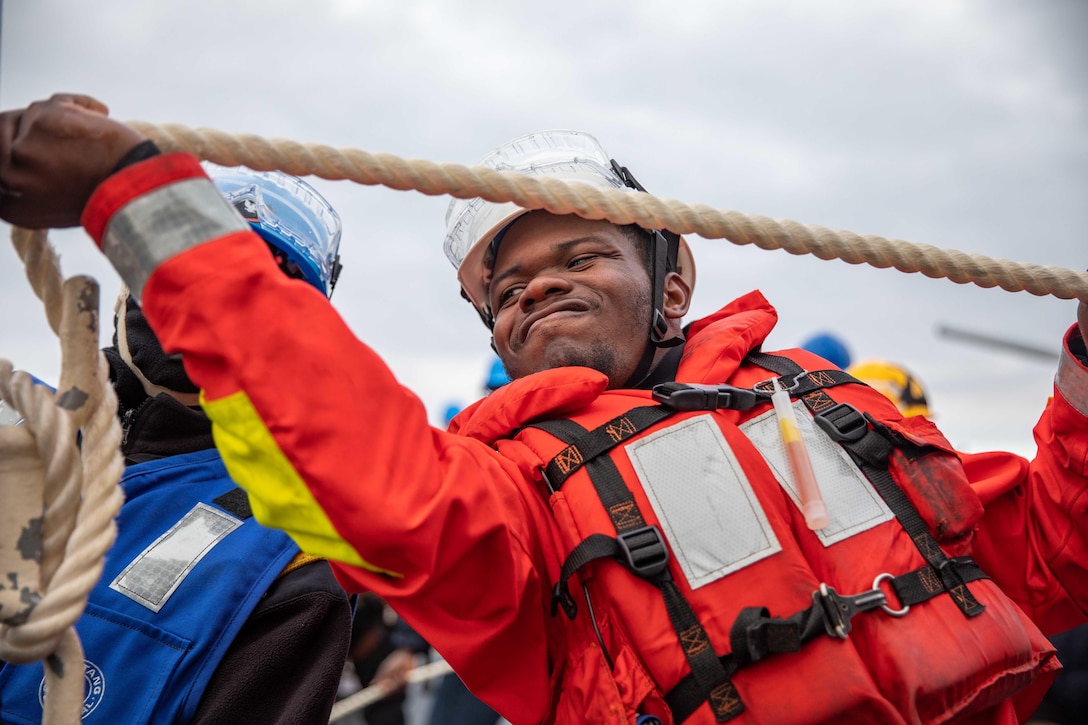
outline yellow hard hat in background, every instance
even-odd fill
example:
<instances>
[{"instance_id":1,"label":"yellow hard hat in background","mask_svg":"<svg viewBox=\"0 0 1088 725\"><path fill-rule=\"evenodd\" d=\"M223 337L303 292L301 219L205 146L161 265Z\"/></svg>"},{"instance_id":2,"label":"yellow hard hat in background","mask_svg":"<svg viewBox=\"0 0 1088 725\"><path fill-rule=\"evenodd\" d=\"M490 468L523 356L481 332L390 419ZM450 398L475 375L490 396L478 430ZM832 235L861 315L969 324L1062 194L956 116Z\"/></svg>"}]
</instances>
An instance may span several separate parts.
<instances>
[{"instance_id":1,"label":"yellow hard hat in background","mask_svg":"<svg viewBox=\"0 0 1088 725\"><path fill-rule=\"evenodd\" d=\"M904 416L920 415L931 418L925 390L920 381L901 366L884 360L866 360L851 366L846 370L849 374L880 392L894 402Z\"/></svg>"}]
</instances>

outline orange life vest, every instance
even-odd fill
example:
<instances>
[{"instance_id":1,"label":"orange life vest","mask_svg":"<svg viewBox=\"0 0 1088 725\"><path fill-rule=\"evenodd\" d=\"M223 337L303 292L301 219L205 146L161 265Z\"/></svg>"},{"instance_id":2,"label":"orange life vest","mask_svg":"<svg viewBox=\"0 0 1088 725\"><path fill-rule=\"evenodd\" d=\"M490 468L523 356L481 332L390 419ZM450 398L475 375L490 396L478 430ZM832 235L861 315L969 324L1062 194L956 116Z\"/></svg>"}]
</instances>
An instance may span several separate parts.
<instances>
[{"instance_id":1,"label":"orange life vest","mask_svg":"<svg viewBox=\"0 0 1088 725\"><path fill-rule=\"evenodd\" d=\"M922 418L903 419L889 400L838 371L782 377L804 401L796 404L833 519L827 533L809 531L799 509L769 403L760 393L748 409L674 410L651 399L650 391L606 391L566 420L531 422L515 438L540 456L542 495L547 495L567 558L555 588L550 638L556 722L618 722L653 714L663 722L810 723L826 722L925 723L951 721L1015 722L1010 698L1035 679L1058 669L1051 646L1028 618L969 559L973 531L983 511L951 446L930 422ZM746 364L732 372L720 396L744 395L777 374L759 365ZM711 344L686 349L677 380L717 382L699 355L715 353ZM860 431L865 441L833 441L835 422L819 427L814 422L831 409L847 435ZM719 395L716 388L694 388L696 395Z\"/></svg>"}]
</instances>

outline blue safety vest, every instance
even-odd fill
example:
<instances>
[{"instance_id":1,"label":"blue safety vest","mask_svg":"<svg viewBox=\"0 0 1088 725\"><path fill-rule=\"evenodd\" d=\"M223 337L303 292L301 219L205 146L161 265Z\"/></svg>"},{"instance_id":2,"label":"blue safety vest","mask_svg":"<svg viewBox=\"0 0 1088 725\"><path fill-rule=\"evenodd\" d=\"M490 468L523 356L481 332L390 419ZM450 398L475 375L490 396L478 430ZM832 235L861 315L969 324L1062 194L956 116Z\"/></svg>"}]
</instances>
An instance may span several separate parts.
<instances>
[{"instance_id":1,"label":"blue safety vest","mask_svg":"<svg viewBox=\"0 0 1088 725\"><path fill-rule=\"evenodd\" d=\"M283 532L263 527L252 518L245 494L231 481L215 448L129 466L122 481L126 499L118 518L118 539L106 558L104 571L76 628L84 650L85 678L84 723L110 724L188 722L194 716L208 682L231 643L267 589L299 550ZM44 674L42 663L0 666L0 722L38 724L43 718Z\"/></svg>"}]
</instances>

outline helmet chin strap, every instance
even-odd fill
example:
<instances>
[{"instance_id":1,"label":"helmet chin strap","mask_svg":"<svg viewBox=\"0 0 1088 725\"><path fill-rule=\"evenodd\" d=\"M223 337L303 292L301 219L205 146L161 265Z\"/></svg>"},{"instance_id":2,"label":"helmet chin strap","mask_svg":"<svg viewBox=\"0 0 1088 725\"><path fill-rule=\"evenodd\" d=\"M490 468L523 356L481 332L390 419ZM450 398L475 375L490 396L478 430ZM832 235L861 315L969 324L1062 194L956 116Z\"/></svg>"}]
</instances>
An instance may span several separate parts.
<instances>
[{"instance_id":1,"label":"helmet chin strap","mask_svg":"<svg viewBox=\"0 0 1088 725\"><path fill-rule=\"evenodd\" d=\"M686 338L681 334L666 338L669 331L667 320L663 312L664 292L664 279L668 270L675 267L675 260L679 243L679 237L671 232L654 230L653 251L651 270L652 290L651 295L651 320L647 342L640 360L630 378L623 384L622 388L637 388L648 376L658 349L675 347L684 343Z\"/></svg>"},{"instance_id":2,"label":"helmet chin strap","mask_svg":"<svg viewBox=\"0 0 1088 725\"><path fill-rule=\"evenodd\" d=\"M639 363L631 377L624 383L623 388L635 388L646 379L650 372L654 357L659 348L670 348L684 343L685 339L681 334L667 339L668 324L663 312L664 290L664 279L667 272L676 268L677 257L679 249L679 235L667 230L652 230L653 238L653 245L650 274L652 283L651 310L651 319L648 342ZM628 168L619 164L616 160L611 159L611 168L627 186L640 192L647 192L646 188L635 178Z\"/></svg>"}]
</instances>

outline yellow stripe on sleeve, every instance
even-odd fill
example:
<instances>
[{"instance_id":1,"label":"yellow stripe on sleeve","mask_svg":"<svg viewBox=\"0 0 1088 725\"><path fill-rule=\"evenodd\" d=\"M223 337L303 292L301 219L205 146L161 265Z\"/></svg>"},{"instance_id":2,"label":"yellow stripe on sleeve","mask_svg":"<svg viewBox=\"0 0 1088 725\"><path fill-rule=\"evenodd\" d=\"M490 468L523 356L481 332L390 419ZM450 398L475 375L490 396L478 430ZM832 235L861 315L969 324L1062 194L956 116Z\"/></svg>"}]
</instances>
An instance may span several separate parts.
<instances>
[{"instance_id":1,"label":"yellow stripe on sleeve","mask_svg":"<svg viewBox=\"0 0 1088 725\"><path fill-rule=\"evenodd\" d=\"M328 517L275 441L246 394L242 391L209 403L201 394L201 403L213 426L213 437L231 478L248 493L254 517L263 525L285 531L305 553L397 577L402 575L375 566L363 560L351 546L339 536Z\"/></svg>"}]
</instances>

